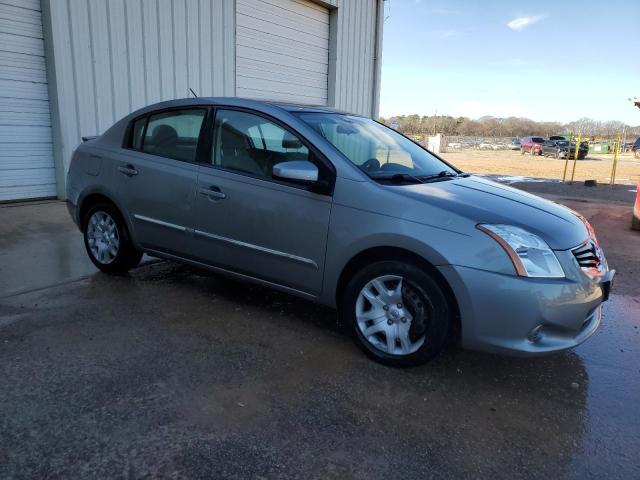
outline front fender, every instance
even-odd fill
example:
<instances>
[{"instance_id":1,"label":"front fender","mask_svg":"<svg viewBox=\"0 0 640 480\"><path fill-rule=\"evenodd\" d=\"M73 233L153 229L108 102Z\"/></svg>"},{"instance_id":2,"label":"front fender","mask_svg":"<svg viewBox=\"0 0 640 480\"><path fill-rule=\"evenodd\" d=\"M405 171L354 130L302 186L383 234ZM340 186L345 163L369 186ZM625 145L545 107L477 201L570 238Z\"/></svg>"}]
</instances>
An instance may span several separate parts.
<instances>
[{"instance_id":1,"label":"front fender","mask_svg":"<svg viewBox=\"0 0 640 480\"><path fill-rule=\"evenodd\" d=\"M319 298L321 303L335 307L336 291L341 274L350 260L363 251L378 247L393 247L406 250L421 257L435 267L446 265L463 265L475 268L481 268L491 262L494 271L513 272L513 266L508 257L490 237L479 232L474 236L402 219L334 204L332 212L326 252L325 269L322 292Z\"/></svg>"}]
</instances>

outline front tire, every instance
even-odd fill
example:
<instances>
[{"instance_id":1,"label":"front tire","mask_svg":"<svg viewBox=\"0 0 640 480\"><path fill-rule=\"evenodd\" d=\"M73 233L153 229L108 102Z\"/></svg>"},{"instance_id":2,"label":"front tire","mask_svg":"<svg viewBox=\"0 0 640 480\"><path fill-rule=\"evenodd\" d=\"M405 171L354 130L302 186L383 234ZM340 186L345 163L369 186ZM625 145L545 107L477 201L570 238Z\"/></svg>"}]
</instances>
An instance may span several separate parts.
<instances>
[{"instance_id":1,"label":"front tire","mask_svg":"<svg viewBox=\"0 0 640 480\"><path fill-rule=\"evenodd\" d=\"M91 261L98 269L105 273L115 275L122 275L139 264L142 253L136 250L132 243L124 220L117 208L107 203L99 203L89 209L83 220L83 231L85 247Z\"/></svg>"},{"instance_id":2,"label":"front tire","mask_svg":"<svg viewBox=\"0 0 640 480\"><path fill-rule=\"evenodd\" d=\"M397 367L406 367L424 364L439 354L445 346L450 334L453 316L445 293L437 281L423 269L402 261L380 261L365 267L352 278L346 287L341 307L341 312L359 347L374 360L387 365Z\"/></svg>"}]
</instances>

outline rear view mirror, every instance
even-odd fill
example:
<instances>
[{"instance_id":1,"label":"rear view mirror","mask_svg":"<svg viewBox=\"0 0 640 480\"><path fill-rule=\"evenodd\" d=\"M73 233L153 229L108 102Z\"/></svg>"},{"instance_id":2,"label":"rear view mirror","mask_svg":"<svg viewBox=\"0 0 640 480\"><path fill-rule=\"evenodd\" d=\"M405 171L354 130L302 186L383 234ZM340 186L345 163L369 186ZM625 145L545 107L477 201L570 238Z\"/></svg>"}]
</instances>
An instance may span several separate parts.
<instances>
[{"instance_id":1,"label":"rear view mirror","mask_svg":"<svg viewBox=\"0 0 640 480\"><path fill-rule=\"evenodd\" d=\"M282 179L293 181L298 183L309 184L314 183L318 181L318 168L312 163L308 161L289 161L276 164L273 168L273 176Z\"/></svg>"}]
</instances>

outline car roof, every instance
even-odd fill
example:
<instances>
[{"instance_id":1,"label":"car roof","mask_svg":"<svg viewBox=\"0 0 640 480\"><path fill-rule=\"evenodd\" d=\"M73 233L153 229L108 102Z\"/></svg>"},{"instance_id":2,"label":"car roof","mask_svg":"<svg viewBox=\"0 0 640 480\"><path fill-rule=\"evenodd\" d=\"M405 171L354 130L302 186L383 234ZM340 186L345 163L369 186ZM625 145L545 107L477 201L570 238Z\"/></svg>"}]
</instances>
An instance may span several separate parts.
<instances>
[{"instance_id":1,"label":"car roof","mask_svg":"<svg viewBox=\"0 0 640 480\"><path fill-rule=\"evenodd\" d=\"M237 97L189 97L160 102L146 106L134 112L128 116L130 119L140 115L151 113L157 110L169 108L204 105L242 107L259 111L266 112L273 111L274 108L289 113L329 113L355 115L351 113L342 111L325 106L309 105L298 103L292 103L272 101L266 101Z\"/></svg>"},{"instance_id":2,"label":"car roof","mask_svg":"<svg viewBox=\"0 0 640 480\"><path fill-rule=\"evenodd\" d=\"M297 103L277 102L264 102L278 107L290 112L318 113L329 113L350 114L349 112L343 111L329 107L325 106L317 105L309 105Z\"/></svg>"}]
</instances>

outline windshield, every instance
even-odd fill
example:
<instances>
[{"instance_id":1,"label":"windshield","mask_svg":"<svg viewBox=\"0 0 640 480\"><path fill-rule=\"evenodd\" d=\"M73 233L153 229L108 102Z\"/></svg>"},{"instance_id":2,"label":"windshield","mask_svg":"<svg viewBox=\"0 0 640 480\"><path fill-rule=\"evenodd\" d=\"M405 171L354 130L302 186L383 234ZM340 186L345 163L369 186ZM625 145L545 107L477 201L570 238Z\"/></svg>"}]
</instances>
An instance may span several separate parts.
<instances>
[{"instance_id":1,"label":"windshield","mask_svg":"<svg viewBox=\"0 0 640 480\"><path fill-rule=\"evenodd\" d=\"M533 137L532 140L534 143L543 143L545 140L543 138L539 137Z\"/></svg>"},{"instance_id":2,"label":"windshield","mask_svg":"<svg viewBox=\"0 0 640 480\"><path fill-rule=\"evenodd\" d=\"M456 175L458 172L427 151L395 131L370 119L356 116L332 113L306 113L302 112L297 114L300 118L317 131L340 151L349 160L373 179L389 178L395 175L402 174L414 177L422 177Z\"/></svg>"}]
</instances>

